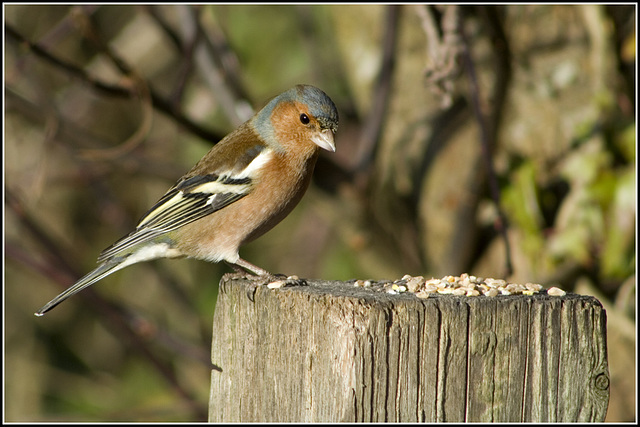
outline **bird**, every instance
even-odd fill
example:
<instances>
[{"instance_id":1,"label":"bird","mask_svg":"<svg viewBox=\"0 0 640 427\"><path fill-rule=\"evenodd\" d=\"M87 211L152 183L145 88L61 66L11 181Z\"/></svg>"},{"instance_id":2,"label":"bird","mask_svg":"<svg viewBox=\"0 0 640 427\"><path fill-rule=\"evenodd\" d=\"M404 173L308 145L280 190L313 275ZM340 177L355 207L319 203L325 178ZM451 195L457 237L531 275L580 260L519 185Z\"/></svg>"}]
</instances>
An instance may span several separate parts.
<instances>
[{"instance_id":1,"label":"bird","mask_svg":"<svg viewBox=\"0 0 640 427\"><path fill-rule=\"evenodd\" d=\"M326 93L314 86L299 84L275 97L251 118L215 144L193 168L178 180L141 219L132 232L118 240L99 255L98 266L38 310L34 315L41 316L68 298L113 273L132 264L162 258L192 258L212 262L226 262L237 272L249 273L249 277L268 278L277 277L266 270L240 258L239 247L261 236L275 226L293 210L308 188L320 150L336 151L335 140L339 119L336 105Z\"/></svg>"}]
</instances>

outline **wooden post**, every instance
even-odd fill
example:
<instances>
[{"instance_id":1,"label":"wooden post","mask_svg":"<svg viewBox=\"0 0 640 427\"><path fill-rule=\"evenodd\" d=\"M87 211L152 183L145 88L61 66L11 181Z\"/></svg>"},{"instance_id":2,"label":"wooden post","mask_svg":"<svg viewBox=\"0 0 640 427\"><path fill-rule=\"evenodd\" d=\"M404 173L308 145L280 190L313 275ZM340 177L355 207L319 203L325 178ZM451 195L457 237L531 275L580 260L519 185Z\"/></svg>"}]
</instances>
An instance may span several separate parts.
<instances>
[{"instance_id":1,"label":"wooden post","mask_svg":"<svg viewBox=\"0 0 640 427\"><path fill-rule=\"evenodd\" d=\"M609 397L605 311L595 298L570 294L560 297L548 296L545 291L532 296L517 295L496 297L439 295L421 299L409 292L392 295L375 286L358 288L347 282L309 282L307 286L289 286L278 289L256 288L252 302L247 293L251 285L246 280L223 278L215 311L213 327L212 361L221 371L212 370L209 418L211 422L565 422L604 421Z\"/></svg>"}]
</instances>

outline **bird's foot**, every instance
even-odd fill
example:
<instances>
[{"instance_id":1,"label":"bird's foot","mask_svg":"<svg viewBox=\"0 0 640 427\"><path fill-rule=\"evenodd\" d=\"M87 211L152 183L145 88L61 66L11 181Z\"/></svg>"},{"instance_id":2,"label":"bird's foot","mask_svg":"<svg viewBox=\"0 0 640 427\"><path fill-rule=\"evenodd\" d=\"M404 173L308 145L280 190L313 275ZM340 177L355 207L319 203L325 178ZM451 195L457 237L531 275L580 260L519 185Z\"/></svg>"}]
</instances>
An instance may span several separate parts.
<instances>
[{"instance_id":1,"label":"bird's foot","mask_svg":"<svg viewBox=\"0 0 640 427\"><path fill-rule=\"evenodd\" d=\"M303 286L307 284L306 280L301 279L297 276L287 276L283 274L273 274L244 260L240 259L235 263L227 263L234 269L235 273L228 273L223 276L223 279L231 280L234 279L244 279L250 282L247 288L247 295L250 300L254 302L254 297L258 286L266 285L270 289L278 289L287 286Z\"/></svg>"},{"instance_id":2,"label":"bird's foot","mask_svg":"<svg viewBox=\"0 0 640 427\"><path fill-rule=\"evenodd\" d=\"M307 284L306 279L301 279L297 276L287 276L283 274L252 275L245 272L236 272L234 273L227 273L223 276L223 280L239 280L237 279L248 281L247 289L246 293L249 300L254 301L256 291L259 286L265 286L269 289L279 289L283 287L294 286L306 286Z\"/></svg>"}]
</instances>

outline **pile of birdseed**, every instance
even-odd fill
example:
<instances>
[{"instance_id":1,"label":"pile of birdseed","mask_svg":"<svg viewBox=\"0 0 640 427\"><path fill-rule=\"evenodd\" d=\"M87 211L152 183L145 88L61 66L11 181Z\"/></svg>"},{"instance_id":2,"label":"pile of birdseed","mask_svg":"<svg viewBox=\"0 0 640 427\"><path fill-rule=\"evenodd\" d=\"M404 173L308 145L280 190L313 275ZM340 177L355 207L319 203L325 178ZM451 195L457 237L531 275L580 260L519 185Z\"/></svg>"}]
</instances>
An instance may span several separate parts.
<instances>
[{"instance_id":1,"label":"pile of birdseed","mask_svg":"<svg viewBox=\"0 0 640 427\"><path fill-rule=\"evenodd\" d=\"M499 295L534 295L544 289L542 285L531 283L522 284L510 283L502 279L482 278L464 273L459 276L445 276L441 279L432 278L427 280L422 276L414 276L406 275L397 281L385 283L383 288L387 293L394 294L408 292L415 293L418 298L426 298L434 294L445 294L470 297L484 295L490 297L495 297ZM564 296L566 292L556 287L552 287L547 290L547 294L553 296ZM353 286L362 287L369 287L374 283L366 280L356 280Z\"/></svg>"}]
</instances>

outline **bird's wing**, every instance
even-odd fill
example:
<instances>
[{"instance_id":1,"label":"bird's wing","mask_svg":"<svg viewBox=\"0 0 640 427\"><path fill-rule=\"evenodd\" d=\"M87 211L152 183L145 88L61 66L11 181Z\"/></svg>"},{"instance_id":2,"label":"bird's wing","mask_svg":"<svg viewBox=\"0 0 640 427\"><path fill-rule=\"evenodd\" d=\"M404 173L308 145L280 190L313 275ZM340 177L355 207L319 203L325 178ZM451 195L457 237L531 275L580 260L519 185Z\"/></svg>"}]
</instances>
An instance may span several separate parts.
<instances>
[{"instance_id":1,"label":"bird's wing","mask_svg":"<svg viewBox=\"0 0 640 427\"><path fill-rule=\"evenodd\" d=\"M240 171L236 171L225 174L212 174L191 176L180 181L163 196L142 218L134 231L103 251L98 258L98 262L102 262L140 243L147 241L211 214L237 201L251 192L254 185L253 179L245 170L251 167L252 162L248 162L247 167ZM260 157L257 152L255 159Z\"/></svg>"}]
</instances>

